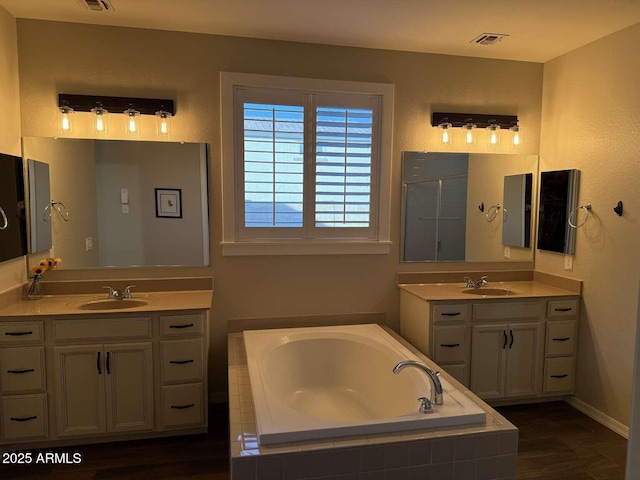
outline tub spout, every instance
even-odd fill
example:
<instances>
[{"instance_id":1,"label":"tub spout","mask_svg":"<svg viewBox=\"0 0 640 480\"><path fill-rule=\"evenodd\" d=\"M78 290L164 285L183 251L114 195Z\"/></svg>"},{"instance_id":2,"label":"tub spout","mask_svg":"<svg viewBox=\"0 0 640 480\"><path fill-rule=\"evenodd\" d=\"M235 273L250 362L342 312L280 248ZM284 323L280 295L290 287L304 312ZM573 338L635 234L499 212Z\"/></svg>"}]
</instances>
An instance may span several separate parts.
<instances>
[{"instance_id":1,"label":"tub spout","mask_svg":"<svg viewBox=\"0 0 640 480\"><path fill-rule=\"evenodd\" d=\"M411 360L404 360L397 364L393 369L393 373L397 374L406 367L415 367L422 371L427 375L431 382L431 389L430 402L434 405L443 405L443 391L439 376L439 372L435 372L422 362Z\"/></svg>"}]
</instances>

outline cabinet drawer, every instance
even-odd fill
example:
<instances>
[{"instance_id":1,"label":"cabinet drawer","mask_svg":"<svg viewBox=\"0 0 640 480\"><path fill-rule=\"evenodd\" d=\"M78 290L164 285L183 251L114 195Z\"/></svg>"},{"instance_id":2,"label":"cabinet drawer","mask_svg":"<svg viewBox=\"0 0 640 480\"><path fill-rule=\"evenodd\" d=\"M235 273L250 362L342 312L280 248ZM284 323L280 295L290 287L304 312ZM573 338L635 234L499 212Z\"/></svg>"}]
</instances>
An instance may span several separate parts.
<instances>
[{"instance_id":1,"label":"cabinet drawer","mask_svg":"<svg viewBox=\"0 0 640 480\"><path fill-rule=\"evenodd\" d=\"M205 421L203 390L203 383L189 385L171 386L162 387L162 410L163 426L171 428L204 425Z\"/></svg>"},{"instance_id":2,"label":"cabinet drawer","mask_svg":"<svg viewBox=\"0 0 640 480\"><path fill-rule=\"evenodd\" d=\"M162 383L172 383L196 381L202 381L203 377L203 340L198 338L197 339L168 341L161 341Z\"/></svg>"},{"instance_id":3,"label":"cabinet drawer","mask_svg":"<svg viewBox=\"0 0 640 480\"><path fill-rule=\"evenodd\" d=\"M43 340L43 322L0 322L0 344L36 343Z\"/></svg>"},{"instance_id":4,"label":"cabinet drawer","mask_svg":"<svg viewBox=\"0 0 640 480\"><path fill-rule=\"evenodd\" d=\"M464 325L457 325L453 326L434 326L434 343L433 347L434 359L437 363L452 362L463 362L466 360L467 344L467 327Z\"/></svg>"},{"instance_id":5,"label":"cabinet drawer","mask_svg":"<svg viewBox=\"0 0 640 480\"><path fill-rule=\"evenodd\" d=\"M41 391L45 389L44 347L23 347L21 348L8 348L0 349L0 393L4 394L34 391Z\"/></svg>"},{"instance_id":6,"label":"cabinet drawer","mask_svg":"<svg viewBox=\"0 0 640 480\"><path fill-rule=\"evenodd\" d=\"M473 305L473 311L474 321L516 320L528 320L541 318L543 314L543 302L501 302L499 303L477 303Z\"/></svg>"},{"instance_id":7,"label":"cabinet drawer","mask_svg":"<svg viewBox=\"0 0 640 480\"><path fill-rule=\"evenodd\" d=\"M577 316L578 303L578 299L569 299L567 300L556 300L548 301L547 306L547 317L550 318Z\"/></svg>"},{"instance_id":8,"label":"cabinet drawer","mask_svg":"<svg viewBox=\"0 0 640 480\"><path fill-rule=\"evenodd\" d=\"M468 384L466 372L466 364L455 364L451 365L446 365L442 367L445 371L461 383L466 387L468 387Z\"/></svg>"},{"instance_id":9,"label":"cabinet drawer","mask_svg":"<svg viewBox=\"0 0 640 480\"><path fill-rule=\"evenodd\" d=\"M543 393L570 393L573 388L573 367L574 357L561 357L559 358L551 358L545 360L545 373L543 389Z\"/></svg>"},{"instance_id":10,"label":"cabinet drawer","mask_svg":"<svg viewBox=\"0 0 640 480\"><path fill-rule=\"evenodd\" d=\"M54 336L55 340L93 340L120 339L127 338L134 339L151 338L151 317L130 317L128 318L96 319L60 320L54 321Z\"/></svg>"},{"instance_id":11,"label":"cabinet drawer","mask_svg":"<svg viewBox=\"0 0 640 480\"><path fill-rule=\"evenodd\" d=\"M2 411L2 437L4 441L44 438L48 436L47 401L47 397L45 393L38 395L12 396L0 398L0 404Z\"/></svg>"},{"instance_id":12,"label":"cabinet drawer","mask_svg":"<svg viewBox=\"0 0 640 480\"><path fill-rule=\"evenodd\" d=\"M470 304L447 304L445 305L435 305L433 308L433 317L435 322L450 321L467 321L470 317Z\"/></svg>"},{"instance_id":13,"label":"cabinet drawer","mask_svg":"<svg viewBox=\"0 0 640 480\"><path fill-rule=\"evenodd\" d=\"M553 321L547 322L546 349L546 356L550 356L573 355L575 351L575 337L576 321Z\"/></svg>"},{"instance_id":14,"label":"cabinet drawer","mask_svg":"<svg viewBox=\"0 0 640 480\"><path fill-rule=\"evenodd\" d=\"M196 314L170 315L160 316L161 336L164 337L174 337L192 335L202 335L204 330L203 328L204 322L202 313Z\"/></svg>"}]
</instances>

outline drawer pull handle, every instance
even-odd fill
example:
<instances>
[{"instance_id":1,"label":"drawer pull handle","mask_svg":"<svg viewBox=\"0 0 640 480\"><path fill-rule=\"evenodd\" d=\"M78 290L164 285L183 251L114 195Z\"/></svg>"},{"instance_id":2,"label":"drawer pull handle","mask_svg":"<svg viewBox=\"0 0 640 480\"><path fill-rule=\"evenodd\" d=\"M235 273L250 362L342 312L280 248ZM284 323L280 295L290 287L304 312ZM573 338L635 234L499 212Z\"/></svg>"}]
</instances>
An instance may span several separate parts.
<instances>
[{"instance_id":1,"label":"drawer pull handle","mask_svg":"<svg viewBox=\"0 0 640 480\"><path fill-rule=\"evenodd\" d=\"M31 335L34 333L31 331L25 331L21 332L5 332L5 335L8 336L18 336Z\"/></svg>"},{"instance_id":2,"label":"drawer pull handle","mask_svg":"<svg viewBox=\"0 0 640 480\"><path fill-rule=\"evenodd\" d=\"M570 337L560 337L558 338L553 338L553 341L562 342L564 342L570 340Z\"/></svg>"},{"instance_id":3,"label":"drawer pull handle","mask_svg":"<svg viewBox=\"0 0 640 480\"><path fill-rule=\"evenodd\" d=\"M452 348L457 347L461 345L458 343L455 343L451 344L440 344L441 348L442 347Z\"/></svg>"},{"instance_id":4,"label":"drawer pull handle","mask_svg":"<svg viewBox=\"0 0 640 480\"><path fill-rule=\"evenodd\" d=\"M192 359L189 360L176 361L172 360L168 363L173 364L180 365L192 363L195 361Z\"/></svg>"},{"instance_id":5,"label":"drawer pull handle","mask_svg":"<svg viewBox=\"0 0 640 480\"><path fill-rule=\"evenodd\" d=\"M26 369L22 370L7 370L7 373L12 374L21 374L33 372L36 371L33 369Z\"/></svg>"},{"instance_id":6,"label":"drawer pull handle","mask_svg":"<svg viewBox=\"0 0 640 480\"><path fill-rule=\"evenodd\" d=\"M440 314L443 316L457 316L461 315L461 312L444 312Z\"/></svg>"},{"instance_id":7,"label":"drawer pull handle","mask_svg":"<svg viewBox=\"0 0 640 480\"><path fill-rule=\"evenodd\" d=\"M35 416L31 416L29 417L21 417L23 418L11 417L10 420L13 421L20 422L24 422L36 419L39 417Z\"/></svg>"},{"instance_id":8,"label":"drawer pull handle","mask_svg":"<svg viewBox=\"0 0 640 480\"><path fill-rule=\"evenodd\" d=\"M568 374L564 374L560 375L550 375L551 378L564 378L568 376Z\"/></svg>"},{"instance_id":9,"label":"drawer pull handle","mask_svg":"<svg viewBox=\"0 0 640 480\"><path fill-rule=\"evenodd\" d=\"M193 327L195 325L192 323L189 324L173 325L168 326L170 327L168 328L176 329L180 329Z\"/></svg>"},{"instance_id":10,"label":"drawer pull handle","mask_svg":"<svg viewBox=\"0 0 640 480\"><path fill-rule=\"evenodd\" d=\"M572 311L572 307L566 307L564 308L555 308L554 310L558 312L565 312Z\"/></svg>"},{"instance_id":11,"label":"drawer pull handle","mask_svg":"<svg viewBox=\"0 0 640 480\"><path fill-rule=\"evenodd\" d=\"M510 330L510 340L509 349L511 349L513 345L514 341L514 339L513 330Z\"/></svg>"},{"instance_id":12,"label":"drawer pull handle","mask_svg":"<svg viewBox=\"0 0 640 480\"><path fill-rule=\"evenodd\" d=\"M191 403L193 404L183 405L173 405L169 408L175 409L177 409L181 410L191 408L195 406L195 404Z\"/></svg>"},{"instance_id":13,"label":"drawer pull handle","mask_svg":"<svg viewBox=\"0 0 640 480\"><path fill-rule=\"evenodd\" d=\"M507 341L507 335L506 330L503 330L503 339L504 337L503 347L501 348L506 349Z\"/></svg>"},{"instance_id":14,"label":"drawer pull handle","mask_svg":"<svg viewBox=\"0 0 640 480\"><path fill-rule=\"evenodd\" d=\"M111 368L110 356L110 352L107 352L106 357L106 368L107 374L111 374Z\"/></svg>"}]
</instances>

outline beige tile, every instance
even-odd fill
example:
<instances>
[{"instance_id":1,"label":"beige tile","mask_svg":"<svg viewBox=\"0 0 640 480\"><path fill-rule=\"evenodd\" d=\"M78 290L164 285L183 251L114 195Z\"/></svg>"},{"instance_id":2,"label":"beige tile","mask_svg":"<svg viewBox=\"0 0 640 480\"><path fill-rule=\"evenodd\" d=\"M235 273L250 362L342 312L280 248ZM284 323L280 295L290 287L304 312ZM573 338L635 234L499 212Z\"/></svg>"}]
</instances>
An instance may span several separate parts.
<instances>
[{"instance_id":1,"label":"beige tile","mask_svg":"<svg viewBox=\"0 0 640 480\"><path fill-rule=\"evenodd\" d=\"M297 453L295 454L285 455L283 458L283 480L299 480L308 478L309 474L310 461L308 453Z\"/></svg>"},{"instance_id":2,"label":"beige tile","mask_svg":"<svg viewBox=\"0 0 640 480\"><path fill-rule=\"evenodd\" d=\"M492 480L498 477L498 457L492 457L480 458L476 459L476 480Z\"/></svg>"},{"instance_id":3,"label":"beige tile","mask_svg":"<svg viewBox=\"0 0 640 480\"><path fill-rule=\"evenodd\" d=\"M407 467L408 463L408 443L403 442L384 445L384 464L386 470L396 468Z\"/></svg>"},{"instance_id":4,"label":"beige tile","mask_svg":"<svg viewBox=\"0 0 640 480\"><path fill-rule=\"evenodd\" d=\"M332 449L328 451L311 451L309 454L309 476L313 478L316 477L324 477L328 476L333 477L335 471L334 464L334 453Z\"/></svg>"},{"instance_id":5,"label":"beige tile","mask_svg":"<svg viewBox=\"0 0 640 480\"><path fill-rule=\"evenodd\" d=\"M408 465L411 466L422 465L426 465L431 463L432 440L419 440L418 441L408 442Z\"/></svg>"},{"instance_id":6,"label":"beige tile","mask_svg":"<svg viewBox=\"0 0 640 480\"><path fill-rule=\"evenodd\" d=\"M230 408L229 411L229 417L230 425L236 424L240 424L242 423L241 418L240 409L234 408Z\"/></svg>"},{"instance_id":7,"label":"beige tile","mask_svg":"<svg viewBox=\"0 0 640 480\"><path fill-rule=\"evenodd\" d=\"M237 479L248 480L255 480L256 476L256 459L251 457L240 457L232 459L231 464L231 478Z\"/></svg>"}]
</instances>

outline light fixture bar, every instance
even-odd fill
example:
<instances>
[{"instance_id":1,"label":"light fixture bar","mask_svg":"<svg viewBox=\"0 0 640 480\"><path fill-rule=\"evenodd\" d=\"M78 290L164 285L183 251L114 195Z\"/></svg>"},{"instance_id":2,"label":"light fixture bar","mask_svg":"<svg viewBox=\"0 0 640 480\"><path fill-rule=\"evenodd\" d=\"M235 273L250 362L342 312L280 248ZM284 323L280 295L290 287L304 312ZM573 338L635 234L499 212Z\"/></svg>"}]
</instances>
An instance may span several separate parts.
<instances>
[{"instance_id":1,"label":"light fixture bar","mask_svg":"<svg viewBox=\"0 0 640 480\"><path fill-rule=\"evenodd\" d=\"M77 112L89 112L97 106L100 106L111 113L121 113L133 107L143 115L154 115L159 111L165 111L175 116L174 100L168 99L134 98L84 95L66 94L58 94L58 107L70 107Z\"/></svg>"},{"instance_id":2,"label":"light fixture bar","mask_svg":"<svg viewBox=\"0 0 640 480\"><path fill-rule=\"evenodd\" d=\"M455 128L461 128L468 124L473 124L478 128L485 128L491 125L497 125L504 129L508 129L513 126L518 124L518 117L515 115L499 115L459 113L453 113L433 112L431 122L432 126L436 127L444 123L448 123Z\"/></svg>"}]
</instances>

